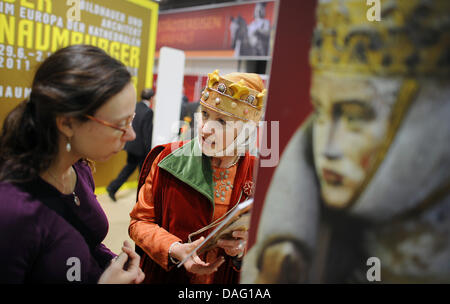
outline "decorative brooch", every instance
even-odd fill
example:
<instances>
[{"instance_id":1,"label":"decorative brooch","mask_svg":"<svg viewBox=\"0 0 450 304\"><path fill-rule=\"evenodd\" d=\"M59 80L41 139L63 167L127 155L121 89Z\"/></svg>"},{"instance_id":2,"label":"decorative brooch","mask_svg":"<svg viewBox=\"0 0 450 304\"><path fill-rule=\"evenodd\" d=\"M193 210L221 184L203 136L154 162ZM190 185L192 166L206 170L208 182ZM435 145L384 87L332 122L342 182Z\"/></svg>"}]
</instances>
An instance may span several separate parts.
<instances>
[{"instance_id":1,"label":"decorative brooch","mask_svg":"<svg viewBox=\"0 0 450 304\"><path fill-rule=\"evenodd\" d=\"M248 181L245 182L243 188L244 193L249 197L253 195L254 191L254 185L253 181L248 180Z\"/></svg>"}]
</instances>

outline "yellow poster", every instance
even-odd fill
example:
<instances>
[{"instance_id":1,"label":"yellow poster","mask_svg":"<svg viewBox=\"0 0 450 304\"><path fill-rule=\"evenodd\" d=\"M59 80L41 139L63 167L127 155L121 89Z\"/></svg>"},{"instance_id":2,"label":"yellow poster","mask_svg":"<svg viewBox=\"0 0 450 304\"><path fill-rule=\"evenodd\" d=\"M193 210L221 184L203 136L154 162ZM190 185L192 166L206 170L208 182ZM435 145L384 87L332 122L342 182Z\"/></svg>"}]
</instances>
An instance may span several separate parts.
<instances>
[{"instance_id":1,"label":"yellow poster","mask_svg":"<svg viewBox=\"0 0 450 304\"><path fill-rule=\"evenodd\" d=\"M94 45L105 50L108 54L124 63L128 68L133 77L133 82L138 92L144 88L152 85L153 60L156 36L158 5L150 1L128 0L119 1L85 0L2 0L0 4L0 119L1 123L7 113L20 101L25 100L29 96L33 74L39 64L52 53L65 46L76 44L87 44Z\"/></svg>"},{"instance_id":2,"label":"yellow poster","mask_svg":"<svg viewBox=\"0 0 450 304\"><path fill-rule=\"evenodd\" d=\"M75 44L88 44L97 46L126 65L132 76L132 80L139 95L142 89L153 86L153 70L158 13L158 5L154 2L143 0L121 0L115 1L93 0L0 0L0 126L2 126L6 115L20 102L26 99L30 95L33 76L39 64L58 49ZM119 170L124 161L124 155L120 153L106 163L97 165L97 171L94 175L97 186L104 186L115 172Z\"/></svg>"}]
</instances>

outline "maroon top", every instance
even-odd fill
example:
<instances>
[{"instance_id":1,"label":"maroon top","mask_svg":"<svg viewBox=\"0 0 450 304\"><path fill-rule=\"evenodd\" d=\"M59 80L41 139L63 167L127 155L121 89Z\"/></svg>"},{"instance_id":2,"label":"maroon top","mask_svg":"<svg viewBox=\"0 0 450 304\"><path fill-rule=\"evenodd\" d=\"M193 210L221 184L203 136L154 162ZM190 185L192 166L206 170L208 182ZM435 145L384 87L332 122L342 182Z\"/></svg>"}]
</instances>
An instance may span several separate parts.
<instances>
[{"instance_id":1,"label":"maroon top","mask_svg":"<svg viewBox=\"0 0 450 304\"><path fill-rule=\"evenodd\" d=\"M101 243L104 239L108 230L108 222L106 216L94 194L94 183L91 171L88 165L80 161L73 166L77 175L75 192L80 201L80 207L75 204L73 195L63 195L54 187L39 177L32 182L21 184L14 184L0 181L0 283L96 283L105 268L115 255ZM90 233L91 237L96 243L92 251L81 234L61 216L37 199L37 195L53 206L72 211L81 221ZM78 273L81 281L76 281ZM80 271L76 270L79 264Z\"/></svg>"}]
</instances>

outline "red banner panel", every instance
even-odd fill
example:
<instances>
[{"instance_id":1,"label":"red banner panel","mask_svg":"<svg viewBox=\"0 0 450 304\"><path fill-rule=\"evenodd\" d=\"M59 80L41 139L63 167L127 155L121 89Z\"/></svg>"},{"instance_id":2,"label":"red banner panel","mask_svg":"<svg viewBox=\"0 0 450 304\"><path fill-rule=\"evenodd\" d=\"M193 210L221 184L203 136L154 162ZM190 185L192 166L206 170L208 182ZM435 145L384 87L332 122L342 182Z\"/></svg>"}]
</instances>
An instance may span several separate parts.
<instances>
[{"instance_id":1,"label":"red banner panel","mask_svg":"<svg viewBox=\"0 0 450 304\"><path fill-rule=\"evenodd\" d=\"M226 6L192 11L164 13L159 16L156 48L157 52L162 46L166 46L184 50L187 57L240 57L244 56L259 57L269 56L269 52L274 22L274 1Z\"/></svg>"}]
</instances>

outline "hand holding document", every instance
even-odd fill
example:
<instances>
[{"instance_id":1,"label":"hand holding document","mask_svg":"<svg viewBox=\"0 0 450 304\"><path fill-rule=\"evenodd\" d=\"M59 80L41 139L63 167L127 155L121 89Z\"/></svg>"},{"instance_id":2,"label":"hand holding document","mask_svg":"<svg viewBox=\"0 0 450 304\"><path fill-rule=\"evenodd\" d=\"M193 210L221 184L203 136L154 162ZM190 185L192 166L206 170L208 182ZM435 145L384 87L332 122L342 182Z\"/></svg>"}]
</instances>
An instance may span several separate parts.
<instances>
[{"instance_id":1,"label":"hand holding document","mask_svg":"<svg viewBox=\"0 0 450 304\"><path fill-rule=\"evenodd\" d=\"M232 235L233 231L247 231L249 227L250 223L250 211L253 204L253 197L237 205L207 237L188 255L177 265L180 267L195 254L199 255L203 253L216 247L217 241L220 239L233 239Z\"/></svg>"}]
</instances>

